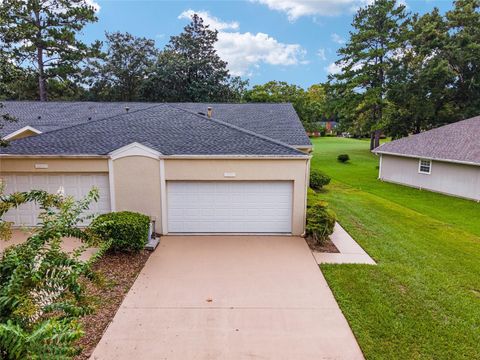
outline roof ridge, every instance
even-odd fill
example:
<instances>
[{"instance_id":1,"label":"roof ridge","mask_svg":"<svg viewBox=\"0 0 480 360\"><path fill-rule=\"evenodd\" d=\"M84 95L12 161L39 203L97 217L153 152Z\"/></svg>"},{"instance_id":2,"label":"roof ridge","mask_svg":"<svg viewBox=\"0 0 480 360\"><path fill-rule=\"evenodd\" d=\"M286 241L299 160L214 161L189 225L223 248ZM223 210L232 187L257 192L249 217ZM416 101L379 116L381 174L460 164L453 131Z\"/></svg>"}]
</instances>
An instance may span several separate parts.
<instances>
[{"instance_id":1,"label":"roof ridge","mask_svg":"<svg viewBox=\"0 0 480 360\"><path fill-rule=\"evenodd\" d=\"M282 142L260 134L254 132L237 126L220 120L213 117L207 117L192 111L175 106L170 103L165 103L166 105L178 110L186 112L201 118L205 120L212 121L220 125L231 128L238 131L242 132L272 143L297 151L300 154L305 155L304 153L294 147Z\"/></svg>"},{"instance_id":2,"label":"roof ridge","mask_svg":"<svg viewBox=\"0 0 480 360\"><path fill-rule=\"evenodd\" d=\"M43 132L35 136L41 136L43 135L55 133L63 130L70 129L78 127L97 123L103 121L110 120L116 117L120 117L131 114L137 113L143 111L149 110L155 107L162 106L166 104L164 103L155 103L154 105L144 108L131 111L133 112L128 112L120 114L117 114L98 119L89 121L60 128L49 131ZM24 139L22 138L15 141L21 140Z\"/></svg>"}]
</instances>

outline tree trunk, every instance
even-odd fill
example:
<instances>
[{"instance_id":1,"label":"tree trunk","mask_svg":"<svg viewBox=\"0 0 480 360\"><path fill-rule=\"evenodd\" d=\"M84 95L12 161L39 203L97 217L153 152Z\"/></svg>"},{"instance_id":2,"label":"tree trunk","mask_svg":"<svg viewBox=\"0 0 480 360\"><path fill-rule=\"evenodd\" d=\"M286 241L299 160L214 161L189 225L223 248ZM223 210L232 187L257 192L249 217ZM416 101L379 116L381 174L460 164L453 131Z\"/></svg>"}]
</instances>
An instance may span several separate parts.
<instances>
[{"instance_id":1,"label":"tree trunk","mask_svg":"<svg viewBox=\"0 0 480 360\"><path fill-rule=\"evenodd\" d=\"M35 16L35 24L37 28L36 38L37 52L37 57L38 75L39 93L40 101L47 101L47 92L45 76L43 56L44 55L43 50L44 50L42 40L42 25L40 13L40 10L37 10L34 12Z\"/></svg>"},{"instance_id":2,"label":"tree trunk","mask_svg":"<svg viewBox=\"0 0 480 360\"><path fill-rule=\"evenodd\" d=\"M374 148L375 148L379 147L380 143L380 140L381 130L376 130L374 133Z\"/></svg>"},{"instance_id":3,"label":"tree trunk","mask_svg":"<svg viewBox=\"0 0 480 360\"><path fill-rule=\"evenodd\" d=\"M47 101L47 92L46 85L43 62L43 50L40 46L37 50L38 73L39 93L40 101Z\"/></svg>"},{"instance_id":4,"label":"tree trunk","mask_svg":"<svg viewBox=\"0 0 480 360\"><path fill-rule=\"evenodd\" d=\"M374 143L375 137L375 133L373 132L371 132L370 137L370 150L373 150L375 148Z\"/></svg>"}]
</instances>

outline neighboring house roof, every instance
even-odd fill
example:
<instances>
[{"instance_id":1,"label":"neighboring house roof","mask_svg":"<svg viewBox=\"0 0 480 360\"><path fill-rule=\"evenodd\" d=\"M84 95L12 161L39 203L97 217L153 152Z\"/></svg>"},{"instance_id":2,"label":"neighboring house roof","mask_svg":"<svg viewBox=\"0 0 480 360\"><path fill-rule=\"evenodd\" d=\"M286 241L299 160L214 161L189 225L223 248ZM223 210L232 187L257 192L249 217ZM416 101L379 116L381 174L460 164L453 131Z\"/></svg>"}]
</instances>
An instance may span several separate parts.
<instances>
[{"instance_id":1,"label":"neighboring house roof","mask_svg":"<svg viewBox=\"0 0 480 360\"><path fill-rule=\"evenodd\" d=\"M0 135L5 136L26 126L30 126L44 133L50 131L70 126L103 119L114 116L125 114L127 106L130 113L150 108L160 103L120 102L41 102L19 101L7 101L3 110L17 118L17 122L5 124ZM242 104L218 103L171 103L172 106L193 112L206 114L209 106L213 107L213 117L217 119L242 128L293 146L306 147L312 146L292 105L287 103L264 103Z\"/></svg>"},{"instance_id":2,"label":"neighboring house roof","mask_svg":"<svg viewBox=\"0 0 480 360\"><path fill-rule=\"evenodd\" d=\"M431 130L387 143L386 143L374 150L375 153L382 154L387 154L447 161L463 163L480 164L480 116L472 118L447 125Z\"/></svg>"},{"instance_id":3,"label":"neighboring house roof","mask_svg":"<svg viewBox=\"0 0 480 360\"><path fill-rule=\"evenodd\" d=\"M305 156L305 154L288 145L281 142L219 120L200 115L178 107L172 104L149 104L149 107L135 110L97 120L87 122L25 138L14 141L7 147L1 150L3 154L42 155L106 155L115 150L132 143L137 142L155 150L165 155L242 155Z\"/></svg>"}]
</instances>

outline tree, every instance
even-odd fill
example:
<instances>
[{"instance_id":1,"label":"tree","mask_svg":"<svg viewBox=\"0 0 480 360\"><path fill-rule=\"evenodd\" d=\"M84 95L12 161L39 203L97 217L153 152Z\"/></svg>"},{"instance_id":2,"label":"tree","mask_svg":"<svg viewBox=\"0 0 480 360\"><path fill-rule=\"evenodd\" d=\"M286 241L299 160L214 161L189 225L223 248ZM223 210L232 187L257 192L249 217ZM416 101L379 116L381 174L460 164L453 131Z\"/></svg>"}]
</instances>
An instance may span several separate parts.
<instances>
[{"instance_id":1,"label":"tree","mask_svg":"<svg viewBox=\"0 0 480 360\"><path fill-rule=\"evenodd\" d=\"M39 97L41 101L47 101L48 97L47 80L55 78L65 80L74 75L78 75L78 66L81 61L95 55L100 45L98 42L89 47L75 36L86 24L97 20L94 8L85 0L3 0L0 9L0 39L3 46L2 50L18 62L34 72L37 76Z\"/></svg>"},{"instance_id":2,"label":"tree","mask_svg":"<svg viewBox=\"0 0 480 360\"><path fill-rule=\"evenodd\" d=\"M197 14L193 14L191 23L186 26L180 35L172 36L168 44L160 54L142 90L144 98L151 101L188 101L197 102L228 101L237 99L247 83L235 77L231 77L227 68L227 63L220 58L216 52L214 46L218 38L218 31L210 29Z\"/></svg>"},{"instance_id":3,"label":"tree","mask_svg":"<svg viewBox=\"0 0 480 360\"><path fill-rule=\"evenodd\" d=\"M387 93L388 75L392 65L392 59L401 56L402 45L404 44L407 32L408 24L407 14L404 5L397 5L396 0L379 0L357 11L352 24L354 30L350 34L350 38L346 45L339 50L340 59L335 63L343 68L340 73L330 77L334 81L348 93L355 92L359 93L361 99L353 110L364 128L371 133L371 149L378 146L381 132L385 125L385 118L384 111L386 104L385 98Z\"/></svg>"},{"instance_id":4,"label":"tree","mask_svg":"<svg viewBox=\"0 0 480 360\"><path fill-rule=\"evenodd\" d=\"M37 201L42 210L40 217L42 226L22 244L12 246L6 249L0 259L0 359L69 359L78 352L75 343L83 334L78 318L92 310L85 298L85 289L86 281L93 278L91 264L101 256L110 247L111 241L101 242L87 229L80 229L77 224L86 218L83 214L92 201L97 201L99 194L95 188L83 199L76 202L72 197L36 190L4 195L0 183L0 240L9 234L8 223L1 221L3 214L11 208L27 202ZM76 237L84 243L73 252L64 251L61 246L64 237ZM86 261L82 260L81 256L90 246L99 246L99 251Z\"/></svg>"},{"instance_id":5,"label":"tree","mask_svg":"<svg viewBox=\"0 0 480 360\"><path fill-rule=\"evenodd\" d=\"M4 57L0 55L0 94L4 94L8 92L7 85L7 81L9 81L14 71L14 66L7 61ZM15 122L16 119L5 111L4 110L4 104L0 102L0 148L8 146L8 141L3 138L3 134L2 130L5 125L5 123L10 122ZM0 183L0 194L2 189ZM1 228L0 231L1 234Z\"/></svg>"},{"instance_id":6,"label":"tree","mask_svg":"<svg viewBox=\"0 0 480 360\"><path fill-rule=\"evenodd\" d=\"M244 100L248 102L272 102L276 103L283 102L290 102L294 107L300 119L306 128L311 128L313 124L318 123L324 119L326 110L325 90L323 84L315 84L306 90L296 85L278 81L270 81L261 85L255 85L252 89L245 91Z\"/></svg>"},{"instance_id":7,"label":"tree","mask_svg":"<svg viewBox=\"0 0 480 360\"><path fill-rule=\"evenodd\" d=\"M140 90L144 80L149 73L150 68L154 65L155 60L158 54L154 40L134 36L128 33L113 32L115 33L106 33L107 43L107 50L101 60L92 62L89 71L92 81L92 86L89 93L97 100L122 101L128 101L139 100Z\"/></svg>"},{"instance_id":8,"label":"tree","mask_svg":"<svg viewBox=\"0 0 480 360\"><path fill-rule=\"evenodd\" d=\"M412 20L412 30L409 35L407 45L404 50L403 56L392 60L393 65L389 75L387 121L387 130L394 138L405 136L411 133L415 133L448 123L455 117L455 105L453 101L454 79L455 75L451 69L445 55L445 49L449 41L448 28L446 21L436 8L431 12L421 16L415 15Z\"/></svg>"},{"instance_id":9,"label":"tree","mask_svg":"<svg viewBox=\"0 0 480 360\"><path fill-rule=\"evenodd\" d=\"M480 111L480 5L480 1L476 0L458 0L454 2L454 8L446 13L446 19L448 28L449 40L445 49L446 57L450 68L454 74L454 80L453 87L455 91L453 102L458 105L458 115L453 121L478 115Z\"/></svg>"}]
</instances>

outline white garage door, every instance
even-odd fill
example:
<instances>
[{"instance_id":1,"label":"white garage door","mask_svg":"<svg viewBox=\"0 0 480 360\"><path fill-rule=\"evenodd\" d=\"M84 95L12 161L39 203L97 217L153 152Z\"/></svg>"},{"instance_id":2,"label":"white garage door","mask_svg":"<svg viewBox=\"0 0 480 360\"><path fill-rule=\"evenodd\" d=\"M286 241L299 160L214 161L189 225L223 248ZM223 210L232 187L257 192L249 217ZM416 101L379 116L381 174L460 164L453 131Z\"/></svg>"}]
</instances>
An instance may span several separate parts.
<instances>
[{"instance_id":1,"label":"white garage door","mask_svg":"<svg viewBox=\"0 0 480 360\"><path fill-rule=\"evenodd\" d=\"M232 181L210 182L193 182L171 181L167 182L168 232L179 233L290 233L292 220L292 199L293 183L288 181L270 182L244 182Z\"/></svg>"},{"instance_id":2,"label":"white garage door","mask_svg":"<svg viewBox=\"0 0 480 360\"><path fill-rule=\"evenodd\" d=\"M63 186L66 195L73 195L77 200L86 195L91 188L95 186L99 189L100 195L99 201L91 204L89 211L86 213L105 213L110 211L109 179L107 174L26 174L7 175L2 177L6 184L6 194L19 191L40 190L45 190L51 193L56 193L61 185ZM12 222L17 226L33 226L38 225L39 206L34 203L27 203L9 211L4 216L4 220Z\"/></svg>"}]
</instances>

